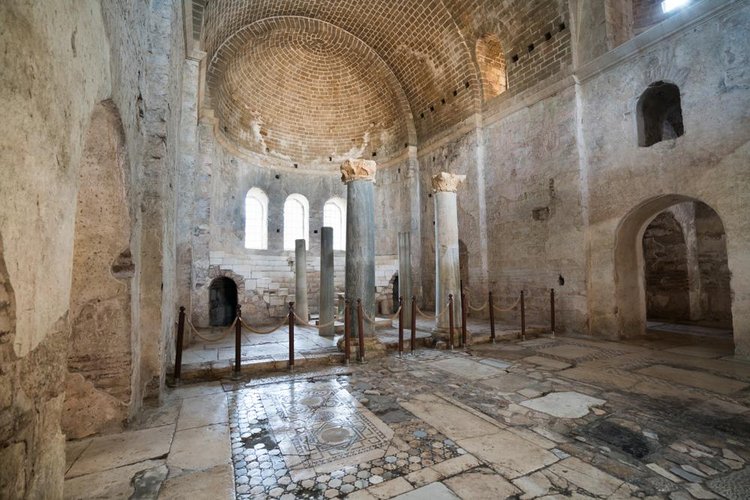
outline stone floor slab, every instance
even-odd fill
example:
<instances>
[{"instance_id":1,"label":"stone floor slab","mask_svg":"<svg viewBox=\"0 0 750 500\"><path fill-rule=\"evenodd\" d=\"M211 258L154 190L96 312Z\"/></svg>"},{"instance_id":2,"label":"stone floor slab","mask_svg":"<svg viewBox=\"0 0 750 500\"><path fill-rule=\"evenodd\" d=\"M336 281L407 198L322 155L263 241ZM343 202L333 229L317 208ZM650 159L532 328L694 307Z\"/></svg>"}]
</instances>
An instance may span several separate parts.
<instances>
[{"instance_id":1,"label":"stone floor slab","mask_svg":"<svg viewBox=\"0 0 750 500\"><path fill-rule=\"evenodd\" d=\"M184 400L181 407L177 424L178 431L190 428L206 426L207 425L224 423L228 422L228 412L226 398L223 392Z\"/></svg>"},{"instance_id":2,"label":"stone floor slab","mask_svg":"<svg viewBox=\"0 0 750 500\"><path fill-rule=\"evenodd\" d=\"M597 406L605 403L607 401L571 391L569 392L562 392L550 393L543 397L525 401L521 403L521 405L550 415L562 418L581 418L588 414L591 406Z\"/></svg>"},{"instance_id":3,"label":"stone floor slab","mask_svg":"<svg viewBox=\"0 0 750 500\"><path fill-rule=\"evenodd\" d=\"M435 482L428 485L404 494L394 497L394 500L454 500L459 498L447 487L443 484L439 482Z\"/></svg>"},{"instance_id":4,"label":"stone floor slab","mask_svg":"<svg viewBox=\"0 0 750 500\"><path fill-rule=\"evenodd\" d=\"M546 354L571 360L576 360L599 353L599 349L568 344L564 344L562 345L544 348L539 350L539 352Z\"/></svg>"},{"instance_id":5,"label":"stone floor slab","mask_svg":"<svg viewBox=\"0 0 750 500\"><path fill-rule=\"evenodd\" d=\"M750 386L750 384L731 379L693 370L689 370L662 365L654 365L639 370L636 372L646 375L656 377L661 379L726 395L734 393Z\"/></svg>"},{"instance_id":6,"label":"stone floor slab","mask_svg":"<svg viewBox=\"0 0 750 500\"><path fill-rule=\"evenodd\" d=\"M159 495L159 500L181 500L185 499L198 500L229 500L235 498L233 472L231 465L225 464L201 471L181 475L165 481Z\"/></svg>"},{"instance_id":7,"label":"stone floor slab","mask_svg":"<svg viewBox=\"0 0 750 500\"><path fill-rule=\"evenodd\" d=\"M174 430L174 425L165 426L116 434L92 439L90 444L73 464L66 477L74 477L115 468L126 465L162 457L169 452Z\"/></svg>"},{"instance_id":8,"label":"stone floor slab","mask_svg":"<svg viewBox=\"0 0 750 500\"><path fill-rule=\"evenodd\" d=\"M570 457L558 463L551 465L548 470L592 494L603 497L607 497L613 494L623 483L623 481L608 474L593 466L574 457Z\"/></svg>"},{"instance_id":9,"label":"stone floor slab","mask_svg":"<svg viewBox=\"0 0 750 500\"><path fill-rule=\"evenodd\" d=\"M65 499L117 499L128 500L135 492L135 487L133 483L133 477L144 470L163 468L162 474L166 475L166 469L164 460L150 460L130 465L106 470L72 478L65 481L63 490Z\"/></svg>"},{"instance_id":10,"label":"stone floor slab","mask_svg":"<svg viewBox=\"0 0 750 500\"><path fill-rule=\"evenodd\" d=\"M551 370L562 370L570 367L570 363L566 363L552 359L540 356L530 356L528 357L522 358L522 361L539 366L544 369Z\"/></svg>"},{"instance_id":11,"label":"stone floor slab","mask_svg":"<svg viewBox=\"0 0 750 500\"><path fill-rule=\"evenodd\" d=\"M459 444L470 453L487 462L496 470L508 478L513 478L527 474L558 461L557 457L547 450L508 431L500 431L494 434L458 440Z\"/></svg>"},{"instance_id":12,"label":"stone floor slab","mask_svg":"<svg viewBox=\"0 0 750 500\"><path fill-rule=\"evenodd\" d=\"M509 482L489 469L478 469L480 470L460 474L444 481L444 484L447 486L462 499L477 499L481 498L504 499L520 493L519 489Z\"/></svg>"},{"instance_id":13,"label":"stone floor slab","mask_svg":"<svg viewBox=\"0 0 750 500\"><path fill-rule=\"evenodd\" d=\"M439 430L454 440L476 436L491 434L497 431L498 427L477 416L442 399L431 395L421 395L411 400L400 403L405 409Z\"/></svg>"},{"instance_id":14,"label":"stone floor slab","mask_svg":"<svg viewBox=\"0 0 750 500\"><path fill-rule=\"evenodd\" d=\"M167 462L168 466L193 471L209 469L213 467L230 463L229 431L227 425L222 424L188 429L176 432L170 453Z\"/></svg>"},{"instance_id":15,"label":"stone floor slab","mask_svg":"<svg viewBox=\"0 0 750 500\"><path fill-rule=\"evenodd\" d=\"M499 375L506 372L502 369L477 362L464 358L457 357L434 362L432 366L469 380L479 380Z\"/></svg>"}]
</instances>

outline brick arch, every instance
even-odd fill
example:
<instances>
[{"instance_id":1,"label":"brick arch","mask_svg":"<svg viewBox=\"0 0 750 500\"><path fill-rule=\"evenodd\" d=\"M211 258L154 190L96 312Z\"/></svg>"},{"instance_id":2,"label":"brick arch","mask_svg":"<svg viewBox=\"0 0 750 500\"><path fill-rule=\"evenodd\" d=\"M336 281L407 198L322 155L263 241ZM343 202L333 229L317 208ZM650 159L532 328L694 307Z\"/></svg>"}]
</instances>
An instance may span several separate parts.
<instances>
[{"instance_id":1,"label":"brick arch","mask_svg":"<svg viewBox=\"0 0 750 500\"><path fill-rule=\"evenodd\" d=\"M417 142L410 107L402 88L391 70L375 51L353 35L331 24L315 19L290 16L260 20L239 29L220 46L210 61L207 74L208 99L218 118L217 133L242 150L274 157L317 170L336 170L343 159L350 157L374 157L379 161L400 155L407 145Z\"/></svg>"},{"instance_id":2,"label":"brick arch","mask_svg":"<svg viewBox=\"0 0 750 500\"><path fill-rule=\"evenodd\" d=\"M208 278L207 289L212 282L218 278L227 278L232 280L237 287L238 297L245 294L245 278L241 275L227 269L223 269L219 266L210 266L208 272Z\"/></svg>"}]
</instances>

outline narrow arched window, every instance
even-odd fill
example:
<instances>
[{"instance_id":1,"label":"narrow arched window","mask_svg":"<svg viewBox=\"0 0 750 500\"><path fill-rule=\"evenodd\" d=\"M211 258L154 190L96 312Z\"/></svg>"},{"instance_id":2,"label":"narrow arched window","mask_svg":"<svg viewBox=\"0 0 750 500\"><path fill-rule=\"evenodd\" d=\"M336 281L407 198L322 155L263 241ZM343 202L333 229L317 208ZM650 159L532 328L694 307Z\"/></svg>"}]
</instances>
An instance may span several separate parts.
<instances>
[{"instance_id":1,"label":"narrow arched window","mask_svg":"<svg viewBox=\"0 0 750 500\"><path fill-rule=\"evenodd\" d=\"M648 147L664 140L676 139L684 134L684 129L679 88L675 84L660 81L650 84L639 99L637 107L638 133L638 144L642 147Z\"/></svg>"},{"instance_id":2,"label":"narrow arched window","mask_svg":"<svg viewBox=\"0 0 750 500\"><path fill-rule=\"evenodd\" d=\"M248 192L245 199L245 247L249 249L267 249L268 245L267 219L268 209L268 197L260 188L252 188Z\"/></svg>"},{"instance_id":3,"label":"narrow arched window","mask_svg":"<svg viewBox=\"0 0 750 500\"><path fill-rule=\"evenodd\" d=\"M325 203L324 208L324 226L333 228L333 250L345 250L346 246L346 202L340 198L332 198Z\"/></svg>"},{"instance_id":4,"label":"narrow arched window","mask_svg":"<svg viewBox=\"0 0 750 500\"><path fill-rule=\"evenodd\" d=\"M309 246L309 204L307 199L303 196L299 194L292 194L287 197L284 206L284 250L295 250L295 240L303 238L306 242L306 247Z\"/></svg>"},{"instance_id":5,"label":"narrow arched window","mask_svg":"<svg viewBox=\"0 0 750 500\"><path fill-rule=\"evenodd\" d=\"M506 62L500 41L498 36L492 33L488 33L479 38L476 43L476 57L481 77L484 99L487 100L496 96L504 92L507 88Z\"/></svg>"}]
</instances>

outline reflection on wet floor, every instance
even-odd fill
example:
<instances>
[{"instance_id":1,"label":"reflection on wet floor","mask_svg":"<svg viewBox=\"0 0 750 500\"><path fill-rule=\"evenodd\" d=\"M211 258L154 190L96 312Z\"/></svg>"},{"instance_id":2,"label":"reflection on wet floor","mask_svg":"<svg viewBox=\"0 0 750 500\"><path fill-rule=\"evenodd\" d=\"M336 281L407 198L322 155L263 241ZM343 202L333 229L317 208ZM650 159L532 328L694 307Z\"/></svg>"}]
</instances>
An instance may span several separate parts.
<instances>
[{"instance_id":1,"label":"reflection on wet floor","mask_svg":"<svg viewBox=\"0 0 750 500\"><path fill-rule=\"evenodd\" d=\"M145 417L142 428L122 435L70 443L71 465L66 483L66 497L87 498L85 491L134 491L134 484L152 484L136 478L150 478L162 498L195 487L193 498L431 498L672 498L750 499L750 364L731 358L731 344L649 336L624 343L580 337L542 337L529 340L476 345L465 352L419 349L414 356L390 356L344 367L209 384L186 385L173 391L166 405ZM97 440L118 439L118 454ZM129 453L128 445L149 442Z\"/></svg>"}]
</instances>

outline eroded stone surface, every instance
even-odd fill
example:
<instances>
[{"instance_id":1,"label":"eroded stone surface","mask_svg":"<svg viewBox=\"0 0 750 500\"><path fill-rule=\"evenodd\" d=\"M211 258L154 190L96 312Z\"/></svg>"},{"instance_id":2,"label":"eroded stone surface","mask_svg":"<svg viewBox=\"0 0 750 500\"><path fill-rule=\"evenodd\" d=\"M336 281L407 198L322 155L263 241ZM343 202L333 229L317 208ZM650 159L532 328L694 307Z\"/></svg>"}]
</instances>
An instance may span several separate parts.
<instances>
[{"instance_id":1,"label":"eroded stone surface","mask_svg":"<svg viewBox=\"0 0 750 500\"><path fill-rule=\"evenodd\" d=\"M592 406L600 406L607 401L575 392L560 392L558 393L552 393L542 397L522 402L523 406L555 416L565 418L579 418L588 414Z\"/></svg>"}]
</instances>

